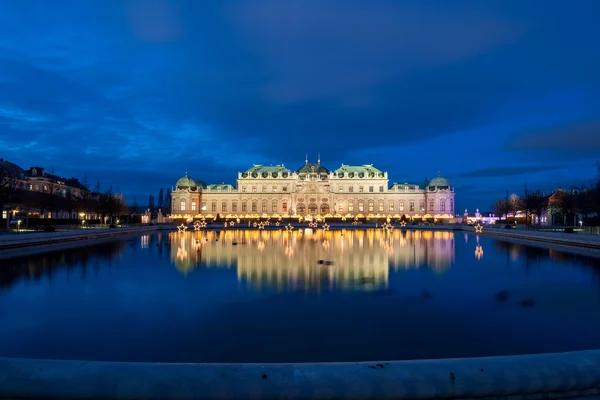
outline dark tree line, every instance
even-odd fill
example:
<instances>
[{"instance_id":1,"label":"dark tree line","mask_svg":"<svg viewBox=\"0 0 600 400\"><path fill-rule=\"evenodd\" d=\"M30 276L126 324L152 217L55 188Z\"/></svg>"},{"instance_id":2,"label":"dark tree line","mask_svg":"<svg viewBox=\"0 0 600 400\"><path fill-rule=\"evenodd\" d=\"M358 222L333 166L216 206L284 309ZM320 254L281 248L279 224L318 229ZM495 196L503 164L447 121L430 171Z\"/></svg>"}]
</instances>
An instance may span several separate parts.
<instances>
[{"instance_id":1,"label":"dark tree line","mask_svg":"<svg viewBox=\"0 0 600 400\"><path fill-rule=\"evenodd\" d=\"M47 191L42 192L26 190L18 187L19 176L8 166L0 161L0 210L17 207L27 210L38 209L41 215L63 211L68 211L70 216L76 213L95 213L100 217L118 217L130 214L127 205L122 196L114 194L110 186L104 192L100 192L100 181L96 184L94 192L90 191L86 176L81 184L86 188L79 191L82 195L76 196L70 188L62 189L58 183L50 181L43 182L47 187Z\"/></svg>"},{"instance_id":2,"label":"dark tree line","mask_svg":"<svg viewBox=\"0 0 600 400\"><path fill-rule=\"evenodd\" d=\"M589 184L567 190L559 190L551 194L546 195L538 189L532 191L525 185L521 196L514 194L503 199L498 199L494 206L494 212L499 216L516 218L518 213L524 213L525 224L530 224L534 217L539 217L546 212L551 215L552 221L546 221L551 224L574 225L577 221L577 216L581 216L586 224L600 225L600 162L597 162L597 175ZM538 224L542 222L538 218Z\"/></svg>"},{"instance_id":3,"label":"dark tree line","mask_svg":"<svg viewBox=\"0 0 600 400\"><path fill-rule=\"evenodd\" d=\"M171 189L167 187L166 191L162 188L160 188L156 202L153 194L149 195L148 204L148 208L152 216L156 216L161 209L162 214L165 215L169 214L171 210Z\"/></svg>"}]
</instances>

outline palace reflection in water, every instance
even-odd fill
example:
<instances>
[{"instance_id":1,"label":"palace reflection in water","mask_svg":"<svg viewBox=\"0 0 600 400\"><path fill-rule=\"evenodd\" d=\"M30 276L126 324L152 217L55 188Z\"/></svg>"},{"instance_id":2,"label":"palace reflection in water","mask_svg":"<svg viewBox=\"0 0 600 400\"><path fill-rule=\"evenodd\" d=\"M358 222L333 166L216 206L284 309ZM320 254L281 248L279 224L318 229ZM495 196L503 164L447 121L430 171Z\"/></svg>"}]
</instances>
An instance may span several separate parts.
<instances>
[{"instance_id":1,"label":"palace reflection in water","mask_svg":"<svg viewBox=\"0 0 600 400\"><path fill-rule=\"evenodd\" d=\"M236 268L238 279L257 287L275 287L280 290L308 289L312 290L359 287L364 290L387 288L389 271L427 266L440 271L449 268L454 261L454 233L445 231L410 231L356 230L324 231L320 229L303 229L290 232L276 230L272 231L244 230L187 232L170 234L171 260L184 275L196 268L209 267Z\"/></svg>"}]
</instances>

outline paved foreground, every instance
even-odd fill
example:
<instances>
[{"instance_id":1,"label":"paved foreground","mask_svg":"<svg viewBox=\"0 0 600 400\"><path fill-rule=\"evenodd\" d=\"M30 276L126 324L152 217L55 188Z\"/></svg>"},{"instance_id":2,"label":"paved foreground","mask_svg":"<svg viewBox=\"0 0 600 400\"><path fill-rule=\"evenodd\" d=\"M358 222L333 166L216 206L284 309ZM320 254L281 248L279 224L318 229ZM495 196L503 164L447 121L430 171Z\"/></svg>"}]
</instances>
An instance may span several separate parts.
<instances>
[{"instance_id":1,"label":"paved foreground","mask_svg":"<svg viewBox=\"0 0 600 400\"><path fill-rule=\"evenodd\" d=\"M345 363L267 364L175 364L45 360L0 358L0 398L35 399L39 398L68 399L312 399L381 399L487 398L554 399L600 397L600 350L575 352L479 358Z\"/></svg>"}]
</instances>

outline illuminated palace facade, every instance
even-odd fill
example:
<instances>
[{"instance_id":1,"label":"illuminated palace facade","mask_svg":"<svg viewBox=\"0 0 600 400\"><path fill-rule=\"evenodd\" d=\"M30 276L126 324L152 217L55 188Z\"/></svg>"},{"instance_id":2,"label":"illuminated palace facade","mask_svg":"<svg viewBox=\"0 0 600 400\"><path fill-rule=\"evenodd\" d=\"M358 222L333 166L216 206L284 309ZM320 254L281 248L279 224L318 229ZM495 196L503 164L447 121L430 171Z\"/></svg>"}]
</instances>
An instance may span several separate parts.
<instances>
[{"instance_id":1,"label":"illuminated palace facade","mask_svg":"<svg viewBox=\"0 0 600 400\"><path fill-rule=\"evenodd\" d=\"M454 214L454 189L446 178L439 175L420 184L412 183L389 183L388 174L371 165L353 166L343 164L336 170L330 171L318 162L314 164L307 161L300 169L293 171L282 165L269 166L256 165L238 174L236 186L228 184L215 184L205 185L186 175L178 180L172 191L171 218L212 218L219 214L224 218L293 217L360 217L375 218L380 217L442 219L452 218Z\"/></svg>"}]
</instances>

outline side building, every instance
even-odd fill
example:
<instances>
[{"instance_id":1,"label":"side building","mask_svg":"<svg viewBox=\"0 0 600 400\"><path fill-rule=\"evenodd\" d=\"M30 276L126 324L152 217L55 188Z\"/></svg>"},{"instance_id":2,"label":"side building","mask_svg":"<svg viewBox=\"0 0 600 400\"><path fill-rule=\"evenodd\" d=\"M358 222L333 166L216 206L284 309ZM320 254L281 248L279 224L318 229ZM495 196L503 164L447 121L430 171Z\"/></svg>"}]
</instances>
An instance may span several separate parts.
<instances>
[{"instance_id":1,"label":"side building","mask_svg":"<svg viewBox=\"0 0 600 400\"><path fill-rule=\"evenodd\" d=\"M454 189L446 178L439 175L420 184L410 183L389 183L388 174L370 165L355 166L343 165L332 172L319 163L313 164L307 162L300 169L293 171L282 165L268 166L256 165L238 174L236 186L224 183L207 185L198 182L186 175L178 180L171 193L172 199L171 219L214 218L218 215L225 218L291 217L319 216L323 217L370 218L385 217L419 219L451 219L454 214Z\"/></svg>"}]
</instances>

